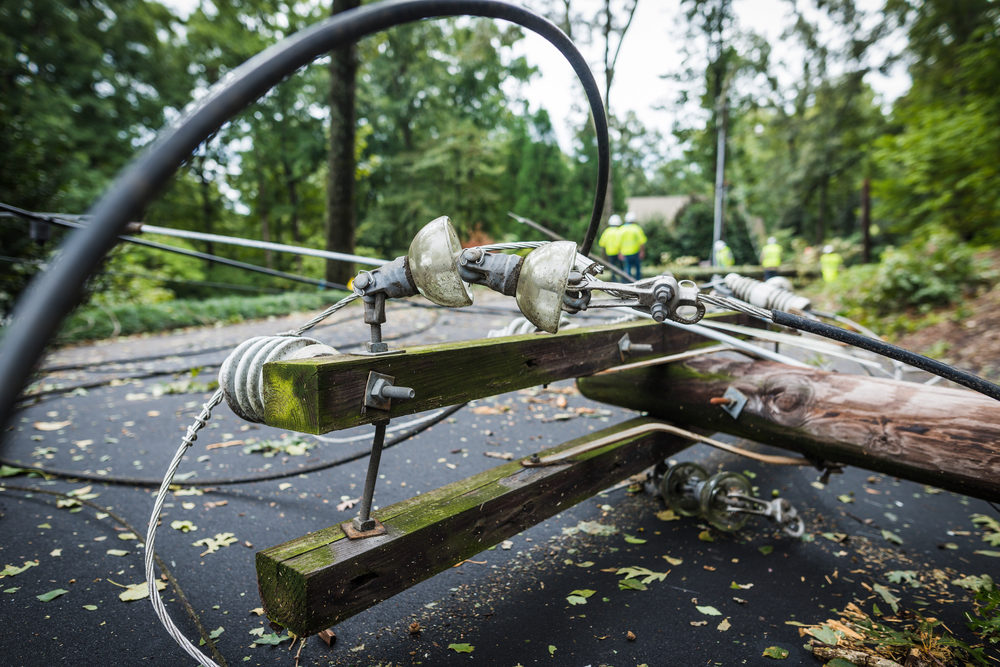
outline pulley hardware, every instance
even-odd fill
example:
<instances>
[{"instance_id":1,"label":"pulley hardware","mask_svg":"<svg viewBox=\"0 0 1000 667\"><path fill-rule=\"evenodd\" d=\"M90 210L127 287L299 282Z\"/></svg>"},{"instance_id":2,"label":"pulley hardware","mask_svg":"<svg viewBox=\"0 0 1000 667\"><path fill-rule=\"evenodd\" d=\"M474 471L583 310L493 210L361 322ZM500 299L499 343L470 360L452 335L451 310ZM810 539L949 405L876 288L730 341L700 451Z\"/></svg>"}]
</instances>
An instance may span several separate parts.
<instances>
[{"instance_id":1,"label":"pulley hardware","mask_svg":"<svg viewBox=\"0 0 1000 667\"><path fill-rule=\"evenodd\" d=\"M684 516L701 516L716 528L726 531L735 531L742 527L751 515L763 516L776 523L781 530L791 537L800 537L804 531L804 525L796 510L783 498L766 501L753 495L751 483L746 476L735 472L720 472L710 477L702 466L692 462L686 462L669 467L658 483L660 493L671 509Z\"/></svg>"}]
</instances>

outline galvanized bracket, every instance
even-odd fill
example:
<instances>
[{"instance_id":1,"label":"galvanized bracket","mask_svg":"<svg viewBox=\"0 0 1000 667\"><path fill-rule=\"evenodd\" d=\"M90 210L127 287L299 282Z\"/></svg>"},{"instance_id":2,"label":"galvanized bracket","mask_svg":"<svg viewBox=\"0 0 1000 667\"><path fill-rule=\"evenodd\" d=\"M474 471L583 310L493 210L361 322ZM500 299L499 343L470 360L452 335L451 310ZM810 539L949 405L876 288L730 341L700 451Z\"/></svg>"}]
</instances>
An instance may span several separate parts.
<instances>
[{"instance_id":1,"label":"galvanized bracket","mask_svg":"<svg viewBox=\"0 0 1000 667\"><path fill-rule=\"evenodd\" d=\"M729 386L724 394L724 398L729 399L728 403L722 404L722 409L731 415L735 420L739 417L748 400L747 396L734 387Z\"/></svg>"}]
</instances>

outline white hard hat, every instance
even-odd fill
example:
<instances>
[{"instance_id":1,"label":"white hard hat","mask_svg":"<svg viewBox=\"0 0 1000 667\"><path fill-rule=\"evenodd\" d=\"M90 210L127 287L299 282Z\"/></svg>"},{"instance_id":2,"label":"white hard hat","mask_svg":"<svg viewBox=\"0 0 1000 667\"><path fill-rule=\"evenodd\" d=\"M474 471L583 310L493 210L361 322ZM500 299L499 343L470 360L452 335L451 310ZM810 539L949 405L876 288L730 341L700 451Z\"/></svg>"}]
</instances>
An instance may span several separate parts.
<instances>
[{"instance_id":1,"label":"white hard hat","mask_svg":"<svg viewBox=\"0 0 1000 667\"><path fill-rule=\"evenodd\" d=\"M612 214L609 218L608 222L609 226L619 226L622 224L622 220L620 216L616 214Z\"/></svg>"},{"instance_id":2,"label":"white hard hat","mask_svg":"<svg viewBox=\"0 0 1000 667\"><path fill-rule=\"evenodd\" d=\"M727 245L724 240L720 239L715 241L714 246L717 249L721 249L725 247Z\"/></svg>"},{"instance_id":3,"label":"white hard hat","mask_svg":"<svg viewBox=\"0 0 1000 667\"><path fill-rule=\"evenodd\" d=\"M629 223L633 223L636 222L637 218L635 213L631 211L628 211L625 216L625 222Z\"/></svg>"},{"instance_id":4,"label":"white hard hat","mask_svg":"<svg viewBox=\"0 0 1000 667\"><path fill-rule=\"evenodd\" d=\"M767 242L768 244L772 244L777 243L777 241L776 237L772 236L770 236L769 238L768 236Z\"/></svg>"},{"instance_id":5,"label":"white hard hat","mask_svg":"<svg viewBox=\"0 0 1000 667\"><path fill-rule=\"evenodd\" d=\"M832 245L828 244L823 247L823 253L831 253L834 251L834 247Z\"/></svg>"}]
</instances>

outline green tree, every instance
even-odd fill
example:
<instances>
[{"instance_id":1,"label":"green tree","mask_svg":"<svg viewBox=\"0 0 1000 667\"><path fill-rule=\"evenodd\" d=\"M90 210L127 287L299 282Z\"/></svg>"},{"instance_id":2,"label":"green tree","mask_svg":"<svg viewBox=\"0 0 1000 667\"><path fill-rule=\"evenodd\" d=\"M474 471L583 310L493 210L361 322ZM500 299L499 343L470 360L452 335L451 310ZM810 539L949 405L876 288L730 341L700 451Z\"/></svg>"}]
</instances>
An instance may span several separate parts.
<instances>
[{"instance_id":1,"label":"green tree","mask_svg":"<svg viewBox=\"0 0 1000 667\"><path fill-rule=\"evenodd\" d=\"M873 182L874 216L896 232L909 232L924 227L945 227L967 241L996 243L1000 238L1000 167L996 158L1000 137L1000 103L995 90L1000 71L1000 10L989 0L965 0L958 2L931 0L922 3L890 2L889 7L908 27L908 49L911 59L912 89L895 107L892 119L899 132L881 139L875 157L882 176Z\"/></svg>"}]
</instances>

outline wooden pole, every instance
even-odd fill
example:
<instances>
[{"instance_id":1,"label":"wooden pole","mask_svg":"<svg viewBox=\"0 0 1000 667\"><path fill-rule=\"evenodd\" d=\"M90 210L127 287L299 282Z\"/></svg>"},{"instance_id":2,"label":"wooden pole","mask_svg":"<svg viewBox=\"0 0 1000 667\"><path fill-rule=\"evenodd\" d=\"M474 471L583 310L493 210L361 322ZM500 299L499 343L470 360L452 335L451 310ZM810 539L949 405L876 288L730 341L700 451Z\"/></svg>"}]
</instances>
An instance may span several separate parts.
<instances>
[{"instance_id":1,"label":"wooden pole","mask_svg":"<svg viewBox=\"0 0 1000 667\"><path fill-rule=\"evenodd\" d=\"M661 432L625 437L552 466L526 468L517 460L373 513L388 528L385 535L356 540L347 539L337 524L256 554L259 589L267 617L299 635L315 634L511 536L684 449L690 442ZM546 456L599 439L609 438L650 420L634 419L542 452Z\"/></svg>"},{"instance_id":2,"label":"wooden pole","mask_svg":"<svg viewBox=\"0 0 1000 667\"><path fill-rule=\"evenodd\" d=\"M577 380L582 393L589 398L637 410L690 427L699 427L733 434L802 453L818 460L854 465L992 501L1000 501L1000 402L966 390L789 367L778 363L712 356L675 364L599 374ZM721 397L732 386L748 398L737 419L709 400Z\"/></svg>"}]
</instances>

